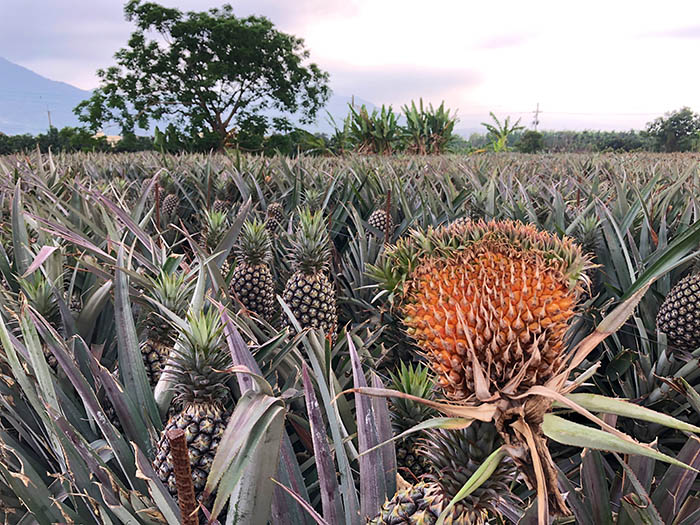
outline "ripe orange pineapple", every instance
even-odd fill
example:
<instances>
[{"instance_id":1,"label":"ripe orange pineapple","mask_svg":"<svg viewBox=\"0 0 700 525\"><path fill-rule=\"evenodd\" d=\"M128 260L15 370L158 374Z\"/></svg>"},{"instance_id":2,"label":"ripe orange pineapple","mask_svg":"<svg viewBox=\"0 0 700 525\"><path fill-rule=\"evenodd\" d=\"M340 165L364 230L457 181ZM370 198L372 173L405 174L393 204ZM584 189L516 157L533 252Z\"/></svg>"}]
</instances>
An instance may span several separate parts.
<instances>
[{"instance_id":1,"label":"ripe orange pineapple","mask_svg":"<svg viewBox=\"0 0 700 525\"><path fill-rule=\"evenodd\" d=\"M531 456L537 454L544 468L551 509L566 514L566 507L557 486L556 471L541 429L542 418L551 408L552 400L539 396L522 396L532 387L544 384L565 369L565 336L574 313L589 263L573 240L559 238L530 226L510 221L490 222L465 220L425 232L417 231L388 249L383 265L372 269L372 274L389 293L390 301L403 317L404 324L428 360L443 391L452 400L488 411L506 444L522 452L513 457L532 487L537 484Z\"/></svg>"}]
</instances>

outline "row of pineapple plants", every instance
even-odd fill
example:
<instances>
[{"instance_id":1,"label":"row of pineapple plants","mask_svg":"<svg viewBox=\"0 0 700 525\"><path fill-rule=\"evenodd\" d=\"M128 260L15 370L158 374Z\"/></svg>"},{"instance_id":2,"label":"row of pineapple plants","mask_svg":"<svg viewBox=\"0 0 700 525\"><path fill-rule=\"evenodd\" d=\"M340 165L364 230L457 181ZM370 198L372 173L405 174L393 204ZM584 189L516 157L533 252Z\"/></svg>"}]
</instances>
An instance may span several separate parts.
<instances>
[{"instance_id":1,"label":"row of pineapple plants","mask_svg":"<svg viewBox=\"0 0 700 525\"><path fill-rule=\"evenodd\" d=\"M170 416L159 423L187 428L182 419L188 411L206 432L190 436L199 448L191 453L196 486L202 495L209 474L199 466L212 463L217 451L201 452L223 434L227 417L242 400L235 388L201 389L201 356L223 357L214 348L222 346L219 322L212 313L186 317L193 297L211 296L214 306L226 296L229 314L253 350L268 381L279 388L300 385L299 370L312 359L309 346L327 355L317 364L316 389L324 381L335 394L349 386L348 334L362 344L365 366L421 384L409 393L442 398L448 391L432 389L432 377L446 381L433 361L433 372L422 379L398 367L400 359L415 359L422 342L406 335L404 313L389 306L368 283L367 266L383 262L384 242L404 238L410 227L428 229L461 216L522 220L558 234L579 234L603 267L590 268L582 282L599 272L601 285L587 299L594 323L640 281L638 276L658 263L663 272L640 304L636 321L596 348L600 362L618 374L594 372L593 388L617 394L637 374L636 389L649 388L652 395L638 397L638 403L678 407L674 413L697 422L691 403L664 384L648 385L644 359L652 358L653 380L661 369L666 377L695 377L672 327L662 331L671 341L665 347L648 342L658 310L660 322L684 316L684 327L692 326L693 277L682 281L660 311L660 292L689 270L697 235L688 227L697 220L697 203L685 193L698 176L678 158L667 161L677 180L657 174L639 159L627 159L641 167L621 183L611 176L616 158L440 158L427 166L409 158L383 163L357 158L346 164L325 160L272 161L250 158L133 158L102 160L74 180L65 176L87 159L63 158L15 159L15 178L27 183L22 207L35 252L19 259L40 261L40 248L57 244L81 262L69 270L92 279L73 304L77 311L119 268L116 246L122 243L133 250L132 261L142 270L130 271L129 301L144 322L139 356L146 372L157 362L149 377L160 401L158 379L177 394ZM402 514L404 520L436 519L503 438L491 423L473 424L463 431L436 430L415 440L413 433L398 440L397 457L402 477L414 484L408 497L402 491L381 515ZM476 488L458 505L454 523L522 518L533 497L514 473L513 463L504 460L488 483ZM185 211L162 213L161 190L128 196L121 191L141 185L141 176L161 170L172 173ZM359 399L341 408L333 426L328 405L322 419L349 437L361 429ZM392 402L397 435L434 414L415 404ZM304 487L297 485L296 496L319 509L319 469L307 460L300 465ZM58 304L37 313L58 324L62 308L52 280L34 302L32 312L48 301ZM12 180L3 188L9 247L20 237L10 204L19 200ZM173 493L172 469L167 460L166 441L162 436L153 465ZM291 334L304 325L322 329L328 340L286 340L278 330L284 325ZM284 428L296 450L306 448L302 418ZM96 342L113 341L102 351L105 365L114 360L116 335L103 325ZM213 211L212 187L227 184L212 181L229 180L228 204ZM345 516L350 520L379 513L378 498L357 497L370 502ZM361 442L354 446L341 439L334 453L349 446L347 462L364 466L356 447L370 448ZM570 343L556 338L559 355L593 329L584 323ZM661 449L672 457L681 452L677 434L669 434ZM244 208L250 197L260 220L245 223L248 213L224 213ZM636 365L627 366L623 358L632 349L647 350ZM27 272L26 264L7 273L10 285ZM41 275L58 252L54 250L32 274ZM215 375L203 382L212 386L233 380ZM60 212L44 207L49 201L67 203ZM128 381L120 358L116 381ZM319 211L315 214L296 211L304 203ZM297 417L299 402L287 397L290 409ZM211 373L227 368L223 361L206 369ZM163 263L172 256L180 263L176 270ZM172 356L170 371L154 379ZM339 290L335 314L328 304ZM49 362L53 353L50 346L41 350ZM351 486L346 485L342 494L351 502ZM415 457L430 458L415 469ZM116 171L127 184L109 179ZM582 482L575 471L568 471L574 483ZM62 282L64 302L71 284ZM60 363L54 363L56 378L62 377ZM647 442L638 424L631 429ZM385 479L385 498L393 495ZM285 339L282 347L265 343ZM174 330L170 322L178 319L183 322ZM664 395L653 399L657 386ZM206 399L194 399L195 390Z\"/></svg>"}]
</instances>

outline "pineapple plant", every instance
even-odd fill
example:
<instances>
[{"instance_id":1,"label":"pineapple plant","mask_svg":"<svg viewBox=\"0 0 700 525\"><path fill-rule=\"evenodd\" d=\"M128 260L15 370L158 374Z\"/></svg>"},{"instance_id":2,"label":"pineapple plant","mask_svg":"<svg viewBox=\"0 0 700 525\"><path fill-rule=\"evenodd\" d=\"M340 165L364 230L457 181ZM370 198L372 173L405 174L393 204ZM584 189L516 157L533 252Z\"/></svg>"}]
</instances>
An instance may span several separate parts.
<instances>
[{"instance_id":1,"label":"pineapple plant","mask_svg":"<svg viewBox=\"0 0 700 525\"><path fill-rule=\"evenodd\" d=\"M211 210L205 210L200 221L202 230L201 233L202 245L210 253L214 253L217 247L226 234L230 226L227 211L219 211L213 209ZM230 270L230 262L226 259L222 262L221 272L225 279L228 275Z\"/></svg>"},{"instance_id":2,"label":"pineapple plant","mask_svg":"<svg viewBox=\"0 0 700 525\"><path fill-rule=\"evenodd\" d=\"M280 227L284 220L283 211L283 205L279 202L273 202L267 207L266 214L266 227L271 234L273 234Z\"/></svg>"},{"instance_id":3,"label":"pineapple plant","mask_svg":"<svg viewBox=\"0 0 700 525\"><path fill-rule=\"evenodd\" d=\"M670 291L661 306L657 315L657 329L667 335L669 346L675 349L690 352L700 347L700 261L698 261L691 273L679 281Z\"/></svg>"},{"instance_id":4,"label":"pineapple plant","mask_svg":"<svg viewBox=\"0 0 700 525\"><path fill-rule=\"evenodd\" d=\"M585 215L578 225L574 235L575 240L579 243L584 253L588 256L591 261L594 261L597 253L601 249L602 241L602 235L599 229L600 223L598 218L595 214ZM599 292L602 284L602 276L597 266L593 265L587 270L588 277L590 282L590 287L584 290L581 300L581 302L587 302L591 297L595 297Z\"/></svg>"},{"instance_id":5,"label":"pineapple plant","mask_svg":"<svg viewBox=\"0 0 700 525\"><path fill-rule=\"evenodd\" d=\"M63 331L62 321L59 307L50 282L43 274L38 272L30 279L22 279L20 283L22 291L26 298L29 305L33 308L55 329L60 333ZM46 344L42 344L42 349L49 365L53 370L57 370L57 360Z\"/></svg>"},{"instance_id":6,"label":"pineapple plant","mask_svg":"<svg viewBox=\"0 0 700 525\"><path fill-rule=\"evenodd\" d=\"M510 221L467 221L455 225L413 232L410 238L401 240L388 250L384 263L370 270L382 287L388 290L390 301L403 317L403 323L426 357L440 387L449 400L489 414L504 442L520 452L512 455L530 487L545 487L551 510L565 515L569 512L558 488L556 470L542 430L543 419L553 403L546 398L528 395L531 388L559 379L567 368L565 336L574 315L588 263L580 248L567 238L562 239L528 225ZM536 457L541 468L535 469L531 457Z\"/></svg>"},{"instance_id":7,"label":"pineapple plant","mask_svg":"<svg viewBox=\"0 0 700 525\"><path fill-rule=\"evenodd\" d=\"M325 196L324 191L318 188L313 186L309 186L304 190L303 199L303 204L306 208L318 210L322 208L324 201Z\"/></svg>"},{"instance_id":8,"label":"pineapple plant","mask_svg":"<svg viewBox=\"0 0 700 525\"><path fill-rule=\"evenodd\" d=\"M200 500L219 443L231 414L226 405L230 397L230 389L226 386L227 370L231 364L231 357L224 343L219 316L213 310L205 313L187 315L187 328L182 330L182 344L174 348L168 373L171 377L176 395L174 402L177 409L168 420L159 441L153 468L173 496L177 498L177 493L169 442L166 436L168 431L181 428L185 431L190 459L195 495Z\"/></svg>"},{"instance_id":9,"label":"pineapple plant","mask_svg":"<svg viewBox=\"0 0 700 525\"><path fill-rule=\"evenodd\" d=\"M314 213L307 209L300 211L299 223L295 237L292 241L291 263L295 271L287 282L283 292L283 298L302 327L320 329L335 340L337 321L335 289L325 273L328 269L331 252L329 235L321 210Z\"/></svg>"},{"instance_id":10,"label":"pineapple plant","mask_svg":"<svg viewBox=\"0 0 700 525\"><path fill-rule=\"evenodd\" d=\"M418 433L411 433L396 442L396 456L399 472L404 478L418 480L428 472L429 465L426 456L419 451L419 440L422 434ZM418 397L428 399L432 398L433 385L427 367L421 364L415 366L401 362L396 373L390 373L392 385L395 390ZM398 435L435 415L435 410L411 400L400 398L392 399L390 407L394 435Z\"/></svg>"},{"instance_id":11,"label":"pineapple plant","mask_svg":"<svg viewBox=\"0 0 700 525\"><path fill-rule=\"evenodd\" d=\"M153 388L157 383L170 354L178 334L170 322L162 316L157 307L148 302L144 321L147 337L141 344L141 352L149 382ZM155 303L161 305L180 317L184 317L188 307L192 292L192 284L183 273L175 271L169 272L163 269L156 278L148 278L148 285L144 291Z\"/></svg>"},{"instance_id":12,"label":"pineapple plant","mask_svg":"<svg viewBox=\"0 0 700 525\"><path fill-rule=\"evenodd\" d=\"M233 185L232 178L220 176L214 180L214 189L215 199L212 205L212 211L220 213L228 213L231 206L231 202L230 198L231 192L231 186Z\"/></svg>"},{"instance_id":13,"label":"pineapple plant","mask_svg":"<svg viewBox=\"0 0 700 525\"><path fill-rule=\"evenodd\" d=\"M420 454L425 458L430 470L423 480L399 491L383 505L378 516L369 521L367 525L434 525L449 503L476 471L482 463L499 445L500 438L494 425L487 423L475 423L462 430L435 429L428 432L420 447ZM444 523L454 525L486 525L490 519L500 515L499 506L514 501L508 485L515 479L515 470L512 461L506 460L501 462L489 480L454 506L445 518Z\"/></svg>"},{"instance_id":14,"label":"pineapple plant","mask_svg":"<svg viewBox=\"0 0 700 525\"><path fill-rule=\"evenodd\" d=\"M241 231L237 257L237 263L231 278L230 291L243 305L246 309L260 316L269 319L275 312L275 293L274 284L269 264L272 257L270 237L264 223L256 219L252 221L246 221Z\"/></svg>"}]
</instances>

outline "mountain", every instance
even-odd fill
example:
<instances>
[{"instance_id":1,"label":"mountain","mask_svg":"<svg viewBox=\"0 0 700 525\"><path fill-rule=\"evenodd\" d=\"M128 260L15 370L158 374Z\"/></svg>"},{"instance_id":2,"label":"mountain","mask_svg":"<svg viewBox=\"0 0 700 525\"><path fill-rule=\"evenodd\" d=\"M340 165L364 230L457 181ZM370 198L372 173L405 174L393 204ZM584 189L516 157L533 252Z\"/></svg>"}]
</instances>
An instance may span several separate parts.
<instances>
[{"instance_id":1,"label":"mountain","mask_svg":"<svg viewBox=\"0 0 700 525\"><path fill-rule=\"evenodd\" d=\"M48 79L28 69L0 57L0 132L10 135L29 133L34 134L46 132L49 124L49 111L52 125L57 128L82 125L72 111L77 104L91 96L91 91L82 90L63 82ZM291 118L292 122L312 132L333 133L334 127L329 121L329 114L340 128L348 112L348 104L353 103L357 106L366 105L370 111L376 107L371 102L355 97L333 94L324 109L319 112L315 123L311 125L300 124L297 119ZM111 126L106 130L112 134L119 132ZM280 116L271 111L268 116Z\"/></svg>"},{"instance_id":2,"label":"mountain","mask_svg":"<svg viewBox=\"0 0 700 525\"><path fill-rule=\"evenodd\" d=\"M34 134L46 132L48 128L48 111L53 127L76 126L80 124L77 118L71 111L80 102L91 96L91 92L79 89L66 83L51 80L0 57L0 132L10 135L27 133Z\"/></svg>"}]
</instances>

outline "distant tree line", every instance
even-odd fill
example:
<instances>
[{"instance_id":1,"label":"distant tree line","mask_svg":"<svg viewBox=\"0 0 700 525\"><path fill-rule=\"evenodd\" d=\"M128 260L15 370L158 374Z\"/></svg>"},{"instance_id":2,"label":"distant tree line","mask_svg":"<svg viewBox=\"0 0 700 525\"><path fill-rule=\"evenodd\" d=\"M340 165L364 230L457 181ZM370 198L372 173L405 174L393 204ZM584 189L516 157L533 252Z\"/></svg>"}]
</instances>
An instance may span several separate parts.
<instances>
[{"instance_id":1,"label":"distant tree line","mask_svg":"<svg viewBox=\"0 0 700 525\"><path fill-rule=\"evenodd\" d=\"M573 152L636 151L657 151L655 139L643 131L595 131L591 130L579 131L541 131L527 130L514 132L507 137L507 143L508 149L527 153L532 153L544 151L551 152ZM473 133L465 143L462 148L476 150L487 148L490 144L490 140L487 134Z\"/></svg>"},{"instance_id":2,"label":"distant tree line","mask_svg":"<svg viewBox=\"0 0 700 525\"><path fill-rule=\"evenodd\" d=\"M480 151L517 151L525 153L550 152L611 152L654 151L659 152L700 151L700 116L685 107L649 122L643 131L542 131L526 130L516 123L511 124L508 118L502 123L492 114L493 123L484 123L486 134L474 133L467 139L453 133L456 117L442 105L436 108L421 103L402 107L405 124L399 124L399 116L389 106L369 112L365 107L351 107L348 116L330 135L311 132L282 123L271 129L266 117L251 115L241 121L235 136L228 145L242 151L267 155L328 154L343 154L347 152L378 154L412 153L418 154L450 152L469 153ZM10 136L0 133L0 155L38 149L44 152L128 152L155 150L171 153L188 152L207 152L218 149L219 137L215 134L201 133L191 136L173 124L161 131L157 127L154 137L124 134L119 142L110 144L105 136L95 136L92 131L84 128L67 127L60 129L52 128L46 133L33 136L28 134Z\"/></svg>"},{"instance_id":3,"label":"distant tree line","mask_svg":"<svg viewBox=\"0 0 700 525\"><path fill-rule=\"evenodd\" d=\"M529 153L542 151L551 152L569 152L644 151L669 152L700 151L700 116L686 106L678 110L669 112L647 124L645 129L641 131L632 130L626 131L544 131L524 130L516 124L509 130L507 120L503 127L493 115L496 125L484 124L487 129L487 134L473 133L467 140L460 144L460 151L473 151L482 149L513 150Z\"/></svg>"},{"instance_id":4,"label":"distant tree line","mask_svg":"<svg viewBox=\"0 0 700 525\"><path fill-rule=\"evenodd\" d=\"M90 131L84 128L76 127L66 127L59 129L52 127L45 133L34 135L29 134L11 135L0 134L0 155L30 151L38 148L43 152L103 152L133 152L153 149L154 145L152 138L128 134L122 137L120 141L114 144L110 144L105 136L96 136Z\"/></svg>"}]
</instances>

